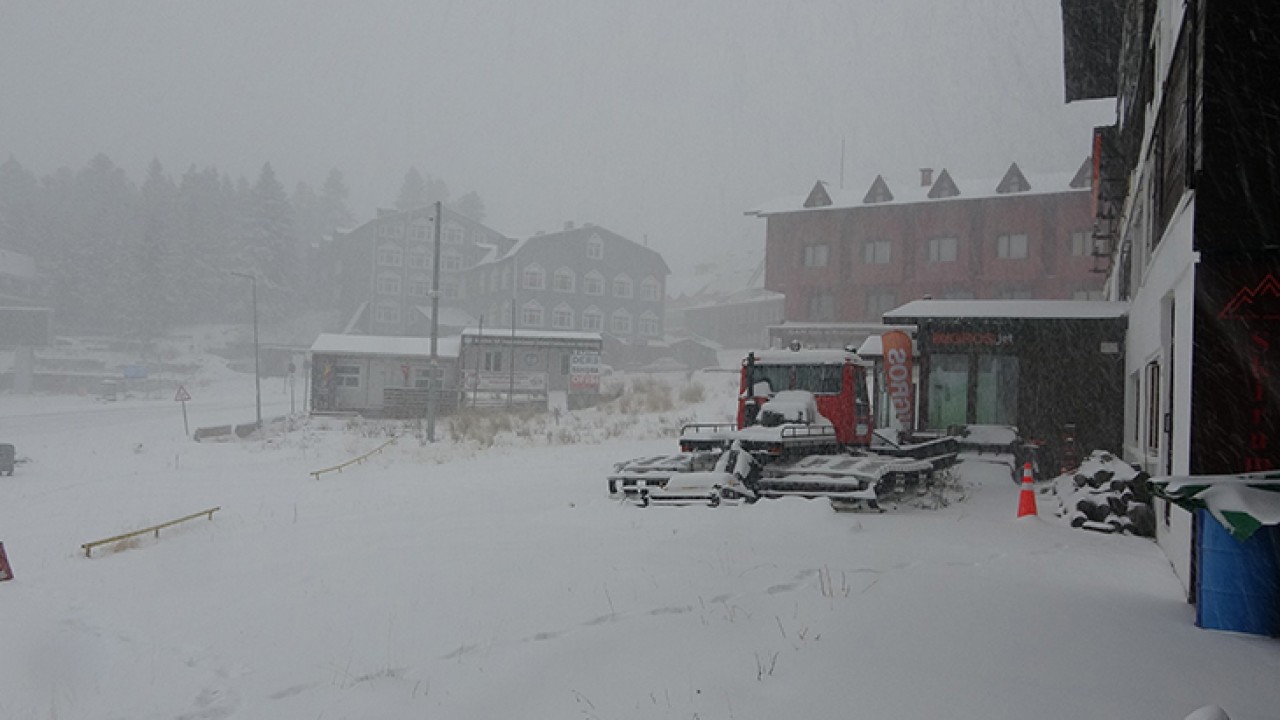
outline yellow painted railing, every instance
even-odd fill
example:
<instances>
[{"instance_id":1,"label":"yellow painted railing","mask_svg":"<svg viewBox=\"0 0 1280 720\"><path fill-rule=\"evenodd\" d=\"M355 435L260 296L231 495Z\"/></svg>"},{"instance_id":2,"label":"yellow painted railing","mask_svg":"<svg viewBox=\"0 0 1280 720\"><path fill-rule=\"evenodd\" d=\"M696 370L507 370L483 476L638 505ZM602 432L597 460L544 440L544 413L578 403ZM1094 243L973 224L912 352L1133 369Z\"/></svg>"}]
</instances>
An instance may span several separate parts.
<instances>
[{"instance_id":1,"label":"yellow painted railing","mask_svg":"<svg viewBox=\"0 0 1280 720\"><path fill-rule=\"evenodd\" d=\"M207 516L211 521L213 513L221 509L220 507L215 507L164 523L135 531L83 544L82 548L85 552L86 557L90 557L93 548L103 545L117 542L148 533L153 533L158 539L160 530L202 516Z\"/></svg>"},{"instance_id":2,"label":"yellow painted railing","mask_svg":"<svg viewBox=\"0 0 1280 720\"><path fill-rule=\"evenodd\" d=\"M360 463L372 456L378 453L396 441L399 436L392 436L389 440L363 455L334 466L310 472L310 474L314 479L318 480L321 474L332 472L341 472L342 469L351 465Z\"/></svg>"}]
</instances>

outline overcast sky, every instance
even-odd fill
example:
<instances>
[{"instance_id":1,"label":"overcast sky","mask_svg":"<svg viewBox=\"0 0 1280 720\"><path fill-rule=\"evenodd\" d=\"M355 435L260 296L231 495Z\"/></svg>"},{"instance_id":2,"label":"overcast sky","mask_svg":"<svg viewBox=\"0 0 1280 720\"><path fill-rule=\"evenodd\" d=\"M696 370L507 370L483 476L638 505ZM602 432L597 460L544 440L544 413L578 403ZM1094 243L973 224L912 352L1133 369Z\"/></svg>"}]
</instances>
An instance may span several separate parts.
<instances>
[{"instance_id":1,"label":"overcast sky","mask_svg":"<svg viewBox=\"0 0 1280 720\"><path fill-rule=\"evenodd\" d=\"M817 178L839 184L844 141L846 187L865 184L877 173L908 179L921 167L949 168L956 176L998 176L1014 160L1027 172L1073 171L1089 153L1090 127L1110 120L1111 103L1063 104L1059 0L445 0L364 0L349 2L286 0L64 2L60 0L0 0L0 158L10 154L41 177L62 165L78 170L96 153L105 152L138 183L153 156L175 177L192 163L252 179L267 160L290 189L300 179L319 187L332 166L344 171L360 221L393 202L409 165L446 180L454 197L476 189L489 207L488 225L515 237L560 228L565 221L595 222L657 248L678 271L680 252L701 261L736 245L762 246L763 221L743 217L744 210L779 196L804 194Z\"/></svg>"}]
</instances>

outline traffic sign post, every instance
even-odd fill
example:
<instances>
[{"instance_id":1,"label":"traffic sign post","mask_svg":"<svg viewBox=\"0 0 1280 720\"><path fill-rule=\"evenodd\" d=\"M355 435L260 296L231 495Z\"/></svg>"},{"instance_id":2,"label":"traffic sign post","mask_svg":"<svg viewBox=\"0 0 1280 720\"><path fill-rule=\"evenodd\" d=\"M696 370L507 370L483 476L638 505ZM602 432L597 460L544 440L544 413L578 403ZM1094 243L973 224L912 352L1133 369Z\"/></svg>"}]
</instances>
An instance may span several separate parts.
<instances>
[{"instance_id":1,"label":"traffic sign post","mask_svg":"<svg viewBox=\"0 0 1280 720\"><path fill-rule=\"evenodd\" d=\"M174 399L181 403L184 423L184 435L189 435L188 414L187 416L186 402L192 398L183 385L179 385Z\"/></svg>"}]
</instances>

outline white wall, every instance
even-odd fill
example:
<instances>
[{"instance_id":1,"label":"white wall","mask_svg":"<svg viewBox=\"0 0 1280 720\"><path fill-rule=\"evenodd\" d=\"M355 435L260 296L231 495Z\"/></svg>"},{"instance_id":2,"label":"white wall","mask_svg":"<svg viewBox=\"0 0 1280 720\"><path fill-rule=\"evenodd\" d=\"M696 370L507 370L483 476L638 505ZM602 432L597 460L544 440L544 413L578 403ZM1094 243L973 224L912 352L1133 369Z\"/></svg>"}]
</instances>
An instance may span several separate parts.
<instances>
[{"instance_id":1,"label":"white wall","mask_svg":"<svg viewBox=\"0 0 1280 720\"><path fill-rule=\"evenodd\" d=\"M1126 378L1137 374L1142 386L1137 408L1130 386L1126 385L1126 411L1125 454L1127 462L1140 464L1152 477L1166 474L1165 456L1172 453L1172 474L1185 474L1189 472L1194 292L1195 255L1192 250L1194 208L1193 195L1188 195L1174 216L1141 275L1141 283L1132 298L1126 342ZM1165 551L1185 589L1190 588L1191 514L1177 507L1166 508L1166 501L1155 500L1157 541ZM1149 420L1146 406L1154 392L1160 404L1160 419L1167 412L1172 413L1173 432L1171 438L1160 431L1160 445L1156 454L1150 454L1145 447ZM1148 387L1146 369L1153 360L1161 366L1160 388ZM1136 411L1137 437L1132 436ZM1174 314L1170 325L1170 306ZM1170 404L1170 382L1173 396ZM1172 361L1173 373L1168 372Z\"/></svg>"}]
</instances>

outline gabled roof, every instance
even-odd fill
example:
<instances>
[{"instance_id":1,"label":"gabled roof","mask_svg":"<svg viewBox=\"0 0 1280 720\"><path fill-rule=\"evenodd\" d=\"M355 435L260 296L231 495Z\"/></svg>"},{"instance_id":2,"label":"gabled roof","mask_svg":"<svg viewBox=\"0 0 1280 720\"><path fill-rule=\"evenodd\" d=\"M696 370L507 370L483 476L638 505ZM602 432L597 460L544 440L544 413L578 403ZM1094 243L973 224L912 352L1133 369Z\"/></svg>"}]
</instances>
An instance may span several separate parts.
<instances>
[{"instance_id":1,"label":"gabled roof","mask_svg":"<svg viewBox=\"0 0 1280 720\"><path fill-rule=\"evenodd\" d=\"M869 204L887 202L892 202L895 198L881 175L877 175L867 192L862 199L862 203Z\"/></svg>"},{"instance_id":2,"label":"gabled roof","mask_svg":"<svg viewBox=\"0 0 1280 720\"><path fill-rule=\"evenodd\" d=\"M996 193L1003 194L1016 193L1029 191L1032 188L1026 178L1021 171L1016 162L1013 162L996 188Z\"/></svg>"},{"instance_id":3,"label":"gabled roof","mask_svg":"<svg viewBox=\"0 0 1280 720\"><path fill-rule=\"evenodd\" d=\"M952 179L948 171L944 167L930 189L927 196L931 199L937 199L953 197L960 195L960 191L956 184Z\"/></svg>"},{"instance_id":4,"label":"gabled roof","mask_svg":"<svg viewBox=\"0 0 1280 720\"><path fill-rule=\"evenodd\" d=\"M817 181L804 203L804 207L809 208L830 206L833 202L826 190L824 181Z\"/></svg>"},{"instance_id":5,"label":"gabled roof","mask_svg":"<svg viewBox=\"0 0 1280 720\"><path fill-rule=\"evenodd\" d=\"M596 225L587 225L577 228L572 228L557 232L539 234L518 240L506 253L490 253L473 268L510 259L519 254L528 246L556 242L597 235L604 239L611 239L615 242L627 243L640 248L652 254L659 262L663 271L669 275L671 271L664 258L656 251L621 235Z\"/></svg>"}]
</instances>

